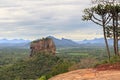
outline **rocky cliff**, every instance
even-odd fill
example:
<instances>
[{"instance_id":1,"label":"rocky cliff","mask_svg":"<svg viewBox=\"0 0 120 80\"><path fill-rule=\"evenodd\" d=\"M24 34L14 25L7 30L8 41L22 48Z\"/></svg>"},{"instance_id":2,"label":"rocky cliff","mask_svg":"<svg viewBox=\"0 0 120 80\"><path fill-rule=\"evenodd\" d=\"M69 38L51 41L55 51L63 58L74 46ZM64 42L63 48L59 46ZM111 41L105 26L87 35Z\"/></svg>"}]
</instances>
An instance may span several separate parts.
<instances>
[{"instance_id":1,"label":"rocky cliff","mask_svg":"<svg viewBox=\"0 0 120 80\"><path fill-rule=\"evenodd\" d=\"M31 52L30 56L32 56L36 54L37 53L42 53L55 55L56 51L56 48L54 43L52 39L50 38L44 38L42 39L33 41L33 43L32 41L30 46Z\"/></svg>"}]
</instances>

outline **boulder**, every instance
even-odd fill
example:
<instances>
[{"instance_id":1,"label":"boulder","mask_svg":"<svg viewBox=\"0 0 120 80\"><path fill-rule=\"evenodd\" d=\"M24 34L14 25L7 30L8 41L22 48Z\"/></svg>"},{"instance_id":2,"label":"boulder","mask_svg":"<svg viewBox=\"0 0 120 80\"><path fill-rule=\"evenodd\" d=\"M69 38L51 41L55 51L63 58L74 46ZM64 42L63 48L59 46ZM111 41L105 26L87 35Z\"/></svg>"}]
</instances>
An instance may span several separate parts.
<instances>
[{"instance_id":1,"label":"boulder","mask_svg":"<svg viewBox=\"0 0 120 80\"><path fill-rule=\"evenodd\" d=\"M30 43L32 44L30 46L31 52L30 56L32 56L36 54L37 53L42 53L55 55L56 51L56 47L52 39L50 38L45 38L37 40L36 40Z\"/></svg>"}]
</instances>

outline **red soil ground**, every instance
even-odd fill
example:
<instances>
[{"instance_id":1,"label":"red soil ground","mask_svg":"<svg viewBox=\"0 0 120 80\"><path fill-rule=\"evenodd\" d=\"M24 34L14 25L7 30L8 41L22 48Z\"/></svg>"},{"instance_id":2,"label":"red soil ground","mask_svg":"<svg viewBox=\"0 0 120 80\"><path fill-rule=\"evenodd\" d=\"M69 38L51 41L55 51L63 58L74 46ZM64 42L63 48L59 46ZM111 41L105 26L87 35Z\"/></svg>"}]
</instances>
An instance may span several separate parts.
<instances>
[{"instance_id":1,"label":"red soil ground","mask_svg":"<svg viewBox=\"0 0 120 80\"><path fill-rule=\"evenodd\" d=\"M97 66L96 69L98 71L111 70L120 70L120 63L116 63L112 64L105 64Z\"/></svg>"},{"instance_id":2,"label":"red soil ground","mask_svg":"<svg viewBox=\"0 0 120 80\"><path fill-rule=\"evenodd\" d=\"M49 79L50 80L120 80L120 63L117 63L113 64L106 64L100 65L95 68L91 69L83 69L72 71L58 75Z\"/></svg>"}]
</instances>

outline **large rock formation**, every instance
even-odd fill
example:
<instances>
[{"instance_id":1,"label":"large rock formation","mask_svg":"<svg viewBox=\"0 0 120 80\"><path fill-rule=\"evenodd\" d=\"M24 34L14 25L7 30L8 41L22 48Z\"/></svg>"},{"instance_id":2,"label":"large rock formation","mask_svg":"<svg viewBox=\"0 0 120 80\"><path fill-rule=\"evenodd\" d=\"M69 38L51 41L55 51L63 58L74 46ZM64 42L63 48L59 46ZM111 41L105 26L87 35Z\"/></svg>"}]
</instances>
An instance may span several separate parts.
<instances>
[{"instance_id":1,"label":"large rock formation","mask_svg":"<svg viewBox=\"0 0 120 80\"><path fill-rule=\"evenodd\" d=\"M42 53L55 55L56 51L56 48L54 43L52 39L50 38L44 38L42 39L33 41L33 43L32 41L30 46L31 52L30 56L32 56L36 54L37 53Z\"/></svg>"}]
</instances>

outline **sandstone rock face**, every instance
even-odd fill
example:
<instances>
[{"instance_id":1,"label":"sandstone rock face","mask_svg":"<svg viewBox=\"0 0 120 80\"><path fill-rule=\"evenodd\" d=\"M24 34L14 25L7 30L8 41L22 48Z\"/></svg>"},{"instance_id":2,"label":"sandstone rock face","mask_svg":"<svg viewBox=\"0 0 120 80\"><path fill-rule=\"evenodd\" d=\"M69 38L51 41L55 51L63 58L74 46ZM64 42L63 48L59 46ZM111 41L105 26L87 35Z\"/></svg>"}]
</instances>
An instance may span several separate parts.
<instances>
[{"instance_id":1,"label":"sandstone rock face","mask_svg":"<svg viewBox=\"0 0 120 80\"><path fill-rule=\"evenodd\" d=\"M32 41L30 46L31 52L30 56L32 56L37 53L42 53L55 55L56 51L56 48L54 43L52 39L50 38L44 38L42 39L33 41L33 43Z\"/></svg>"}]
</instances>

